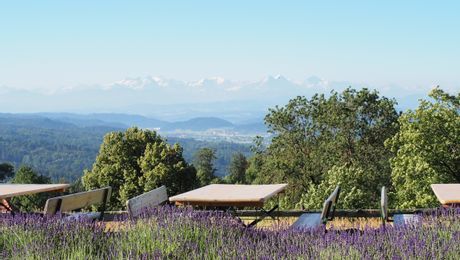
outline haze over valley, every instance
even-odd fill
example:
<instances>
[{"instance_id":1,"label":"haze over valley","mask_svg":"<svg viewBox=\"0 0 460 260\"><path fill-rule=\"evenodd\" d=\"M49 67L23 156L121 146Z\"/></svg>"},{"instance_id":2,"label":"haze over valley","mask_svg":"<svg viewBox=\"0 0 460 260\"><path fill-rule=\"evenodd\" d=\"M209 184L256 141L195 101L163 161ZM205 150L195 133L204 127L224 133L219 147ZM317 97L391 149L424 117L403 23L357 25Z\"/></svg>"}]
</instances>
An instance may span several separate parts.
<instances>
[{"instance_id":1,"label":"haze over valley","mask_svg":"<svg viewBox=\"0 0 460 260\"><path fill-rule=\"evenodd\" d=\"M218 77L207 78L194 81L187 81L150 76L133 78L129 78L111 83L86 85L68 86L60 88L14 88L0 84L0 111L14 113L28 113L45 112L60 113L65 112L82 114L105 113L132 114L140 115L153 119L168 121L184 121L199 117L216 117L229 121L234 124L261 124L269 109L277 105L282 106L286 104L288 100L299 95L309 97L317 93L329 94L332 89L339 92L350 86L356 89L366 87L370 89L378 89L380 94L398 100L398 107L402 110L416 107L418 99L426 97L427 92L437 83L417 88L394 85L380 85L376 86L365 83L327 80L314 76L308 77L299 81L293 80L281 75L251 81L231 80ZM456 88L450 87L451 91L455 92ZM147 127L158 127L154 124Z\"/></svg>"}]
</instances>

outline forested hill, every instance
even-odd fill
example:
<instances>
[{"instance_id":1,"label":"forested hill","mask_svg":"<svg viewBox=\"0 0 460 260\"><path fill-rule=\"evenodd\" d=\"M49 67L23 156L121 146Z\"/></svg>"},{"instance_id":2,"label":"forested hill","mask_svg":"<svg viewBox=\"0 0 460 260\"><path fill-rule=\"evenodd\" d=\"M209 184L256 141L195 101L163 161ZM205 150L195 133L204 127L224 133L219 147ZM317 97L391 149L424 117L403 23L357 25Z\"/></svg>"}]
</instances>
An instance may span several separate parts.
<instances>
[{"instance_id":1,"label":"forested hill","mask_svg":"<svg viewBox=\"0 0 460 260\"><path fill-rule=\"evenodd\" d=\"M31 166L42 174L50 177L55 181L64 178L68 181L73 181L82 176L84 169L91 168L97 154L104 135L111 131L121 131L125 129L111 124L77 124L47 118L42 116L32 115L0 114L0 162L10 162L17 166L24 164ZM231 157L234 152L242 152L248 156L250 152L249 145L226 142L211 142L180 138L167 138L169 143L179 143L184 149L184 156L190 163L196 150L205 147L215 148L217 158L215 164L217 175L222 176L226 174L226 169Z\"/></svg>"}]
</instances>

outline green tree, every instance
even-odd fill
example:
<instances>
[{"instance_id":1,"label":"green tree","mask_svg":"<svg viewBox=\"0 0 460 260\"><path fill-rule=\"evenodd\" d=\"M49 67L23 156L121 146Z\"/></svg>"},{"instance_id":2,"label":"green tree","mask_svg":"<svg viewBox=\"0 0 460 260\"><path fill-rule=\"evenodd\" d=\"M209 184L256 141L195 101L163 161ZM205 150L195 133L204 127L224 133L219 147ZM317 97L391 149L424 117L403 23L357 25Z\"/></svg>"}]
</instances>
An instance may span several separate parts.
<instances>
[{"instance_id":1,"label":"green tree","mask_svg":"<svg viewBox=\"0 0 460 260\"><path fill-rule=\"evenodd\" d=\"M251 148L252 156L246 161L248 162L248 166L246 172L246 182L248 183L259 184L263 184L263 177L261 181L259 177L259 176L262 177L260 173L263 172L262 167L263 169L264 161L264 155L266 147L264 147L263 143L264 139L260 136L256 136L253 141L253 145L252 143Z\"/></svg>"},{"instance_id":2,"label":"green tree","mask_svg":"<svg viewBox=\"0 0 460 260\"><path fill-rule=\"evenodd\" d=\"M14 166L9 163L1 163L0 166L0 182L1 182L8 178L13 176L14 174Z\"/></svg>"},{"instance_id":3,"label":"green tree","mask_svg":"<svg viewBox=\"0 0 460 260\"><path fill-rule=\"evenodd\" d=\"M409 110L402 115L399 120L401 127L400 131L392 138L385 143L396 155L391 161L395 206L399 208L408 208L429 207L439 205L430 187L434 183L460 183L460 92L455 95L449 95L438 87L432 90L429 94L432 100L421 100L418 108L413 111Z\"/></svg>"},{"instance_id":4,"label":"green tree","mask_svg":"<svg viewBox=\"0 0 460 260\"><path fill-rule=\"evenodd\" d=\"M246 184L246 171L248 167L248 163L246 157L241 153L233 153L231 161L228 170L228 174L227 176L228 182L232 183L241 184Z\"/></svg>"},{"instance_id":5,"label":"green tree","mask_svg":"<svg viewBox=\"0 0 460 260\"><path fill-rule=\"evenodd\" d=\"M172 195L189 190L195 186L195 172L194 168L187 164L183 158L182 153L182 148L178 145L171 146L154 131L140 129L136 127L132 127L123 132L113 132L106 134L95 162L91 171L86 170L82 179L84 185L86 189L92 189L107 186L111 186L113 190L109 206L110 209L121 209L124 205L127 199L134 197L148 191L161 185L166 185L169 194Z\"/></svg>"},{"instance_id":6,"label":"green tree","mask_svg":"<svg viewBox=\"0 0 460 260\"><path fill-rule=\"evenodd\" d=\"M215 150L208 148L203 148L198 150L195 154L194 165L197 170L197 177L199 181L200 186L208 185L213 182L217 182L215 174L216 170L213 163L216 158L215 154Z\"/></svg>"},{"instance_id":7,"label":"green tree","mask_svg":"<svg viewBox=\"0 0 460 260\"><path fill-rule=\"evenodd\" d=\"M70 194L74 193L83 192L85 191L85 188L82 182L82 179L80 178L71 184L68 190Z\"/></svg>"},{"instance_id":8,"label":"green tree","mask_svg":"<svg viewBox=\"0 0 460 260\"><path fill-rule=\"evenodd\" d=\"M141 170L145 173L139 180L139 183L143 183L145 191L147 191L163 185L167 186L171 194L175 194L189 190L197 186L196 170L184 160L182 147L177 144L171 146L165 142L148 144L144 155L140 161Z\"/></svg>"},{"instance_id":9,"label":"green tree","mask_svg":"<svg viewBox=\"0 0 460 260\"><path fill-rule=\"evenodd\" d=\"M364 191L368 194L373 194L366 203L358 206L376 206L378 199L380 186L390 184L390 166L388 160L391 155L390 151L384 147L384 141L395 134L398 128L397 120L398 114L394 107L395 101L384 97L380 97L378 92L366 89L356 90L349 88L340 93L332 92L330 96L316 94L310 100L300 96L289 101L286 106L271 108L265 119L266 124L273 135L272 141L265 151L258 154L259 170L254 182L263 183L276 183L287 182L290 186L286 193L288 199L283 207L304 206L311 208L319 208L323 199L328 196L328 190L323 188L326 183L332 187L342 180L341 174L345 174L352 178L366 178L361 182L355 184L363 185L357 188ZM318 200L305 200L305 196L309 196L313 192L319 196ZM348 197L347 193L352 191L344 189L342 195ZM327 175L334 173L338 178ZM308 202L304 205L299 201ZM351 202L350 205L358 205Z\"/></svg>"},{"instance_id":10,"label":"green tree","mask_svg":"<svg viewBox=\"0 0 460 260\"><path fill-rule=\"evenodd\" d=\"M42 210L49 195L45 193L23 196L14 197L11 201L18 209L25 212L37 210ZM31 167L25 166L21 166L15 174L10 183L17 184L47 184L51 183L50 178L42 175L37 174Z\"/></svg>"},{"instance_id":11,"label":"green tree","mask_svg":"<svg viewBox=\"0 0 460 260\"><path fill-rule=\"evenodd\" d=\"M375 183L379 181L374 179L378 176L376 175L368 174L360 167L352 165L344 165L340 166L334 166L326 173L323 181L317 186L311 185L306 193L302 196L298 207L306 207L313 208L316 206L321 205L329 194L331 194L338 184L341 188L340 198L338 202L338 207L349 209L363 209L375 204L376 196L378 193L376 190Z\"/></svg>"}]
</instances>

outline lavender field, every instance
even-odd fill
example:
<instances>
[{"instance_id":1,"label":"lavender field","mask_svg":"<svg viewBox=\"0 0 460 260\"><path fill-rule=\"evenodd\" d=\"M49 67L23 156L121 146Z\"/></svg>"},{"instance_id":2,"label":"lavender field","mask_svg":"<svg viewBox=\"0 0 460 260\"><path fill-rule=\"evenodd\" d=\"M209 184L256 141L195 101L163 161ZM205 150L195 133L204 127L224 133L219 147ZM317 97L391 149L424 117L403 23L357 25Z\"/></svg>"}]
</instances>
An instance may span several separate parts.
<instances>
[{"instance_id":1,"label":"lavender field","mask_svg":"<svg viewBox=\"0 0 460 260\"><path fill-rule=\"evenodd\" d=\"M168 207L163 207L148 213L142 218L135 221L124 220L117 230L109 230L99 223L84 221L67 221L59 217L46 219L40 216L26 215L13 217L8 215L0 217L0 259L156 259L160 258L177 259L344 259L458 259L460 255L460 211L440 211L428 216L424 216L422 224L397 228L390 226L378 229L366 228L361 231L339 230L329 229L326 234L323 229L311 230L293 230L288 228L266 229L245 229L231 215L215 212L204 212Z\"/></svg>"}]
</instances>

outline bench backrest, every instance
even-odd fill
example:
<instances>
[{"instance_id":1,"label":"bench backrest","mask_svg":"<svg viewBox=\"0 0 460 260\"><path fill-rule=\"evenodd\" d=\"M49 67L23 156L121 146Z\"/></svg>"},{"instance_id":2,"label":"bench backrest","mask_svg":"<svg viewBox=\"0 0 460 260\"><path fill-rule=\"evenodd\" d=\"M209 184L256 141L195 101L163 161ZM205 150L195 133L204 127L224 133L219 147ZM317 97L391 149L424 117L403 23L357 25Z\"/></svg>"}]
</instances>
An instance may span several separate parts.
<instances>
[{"instance_id":1,"label":"bench backrest","mask_svg":"<svg viewBox=\"0 0 460 260\"><path fill-rule=\"evenodd\" d=\"M142 214L142 213L145 208L149 208L157 206L162 204L168 201L167 190L165 186L160 186L162 187L157 188L146 193L142 194L127 201L127 210L130 217L137 217Z\"/></svg>"},{"instance_id":2,"label":"bench backrest","mask_svg":"<svg viewBox=\"0 0 460 260\"><path fill-rule=\"evenodd\" d=\"M321 213L321 222L324 224L326 224L329 219L329 214L331 210L332 202L332 201L328 199L323 203L323 207Z\"/></svg>"},{"instance_id":3,"label":"bench backrest","mask_svg":"<svg viewBox=\"0 0 460 260\"><path fill-rule=\"evenodd\" d=\"M381 200L380 204L381 212L381 217L383 225L387 222L389 218L388 213L388 204L387 189L384 185L381 190Z\"/></svg>"},{"instance_id":4,"label":"bench backrest","mask_svg":"<svg viewBox=\"0 0 460 260\"><path fill-rule=\"evenodd\" d=\"M83 192L61 196L48 199L45 206L44 214L49 216L55 214L59 212L68 212L87 207L88 206L98 204L102 205L100 218L102 220L105 209L106 202L109 200L111 193L111 187L107 187L99 189Z\"/></svg>"},{"instance_id":5,"label":"bench backrest","mask_svg":"<svg viewBox=\"0 0 460 260\"><path fill-rule=\"evenodd\" d=\"M340 188L341 187L337 186L327 199L324 201L323 206L321 213L321 218L323 223L325 224L326 222L334 219L335 211L340 192Z\"/></svg>"},{"instance_id":6,"label":"bench backrest","mask_svg":"<svg viewBox=\"0 0 460 260\"><path fill-rule=\"evenodd\" d=\"M293 223L292 228L315 228L326 224L328 220L333 220L335 211L336 203L337 203L340 191L340 187L338 185L328 198L324 201L323 206L321 213L307 213L303 214Z\"/></svg>"},{"instance_id":7,"label":"bench backrest","mask_svg":"<svg viewBox=\"0 0 460 260\"><path fill-rule=\"evenodd\" d=\"M328 220L333 220L335 215L335 212L336 208L340 193L340 188L341 187L337 186L336 187L327 200L330 200L331 202L330 210L328 213Z\"/></svg>"}]
</instances>

